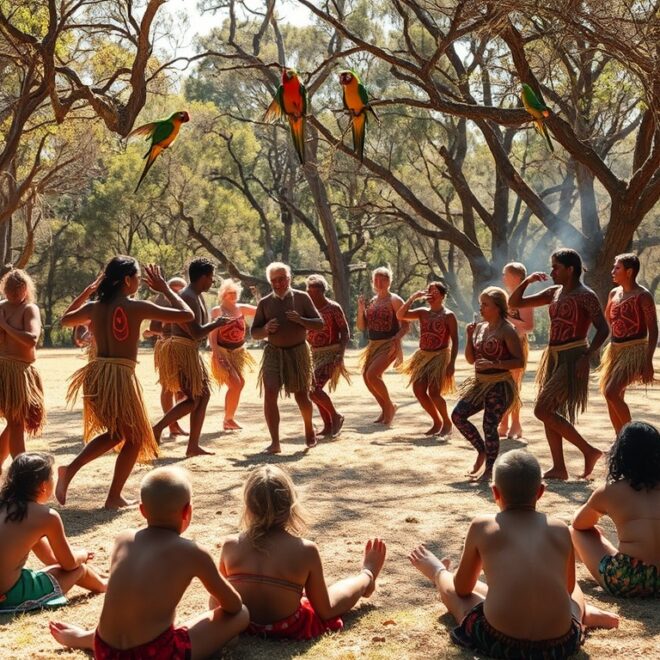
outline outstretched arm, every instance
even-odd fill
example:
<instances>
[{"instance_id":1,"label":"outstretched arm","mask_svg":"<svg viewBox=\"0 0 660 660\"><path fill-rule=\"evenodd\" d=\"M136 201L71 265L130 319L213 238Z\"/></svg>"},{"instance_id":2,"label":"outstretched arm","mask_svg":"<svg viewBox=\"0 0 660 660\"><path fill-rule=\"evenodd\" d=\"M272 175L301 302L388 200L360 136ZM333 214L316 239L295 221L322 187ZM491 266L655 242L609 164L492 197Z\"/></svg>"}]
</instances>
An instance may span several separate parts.
<instances>
[{"instance_id":1,"label":"outstretched arm","mask_svg":"<svg viewBox=\"0 0 660 660\"><path fill-rule=\"evenodd\" d=\"M509 306L515 308L521 309L527 307L536 307L546 305L551 302L557 287L553 286L549 287L538 293L530 296L524 296L525 289L533 282L549 281L549 277L546 273L540 272L534 272L524 279L516 289L511 294L509 298Z\"/></svg>"}]
</instances>

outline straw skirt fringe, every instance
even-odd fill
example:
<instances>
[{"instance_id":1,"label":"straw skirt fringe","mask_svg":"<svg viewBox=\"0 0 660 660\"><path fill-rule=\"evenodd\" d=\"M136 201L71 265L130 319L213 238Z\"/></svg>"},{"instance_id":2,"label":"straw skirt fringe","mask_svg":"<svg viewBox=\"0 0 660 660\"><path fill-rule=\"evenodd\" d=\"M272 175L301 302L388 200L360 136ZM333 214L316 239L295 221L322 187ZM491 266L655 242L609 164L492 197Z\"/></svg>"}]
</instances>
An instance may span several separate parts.
<instances>
[{"instance_id":1,"label":"straw skirt fringe","mask_svg":"<svg viewBox=\"0 0 660 660\"><path fill-rule=\"evenodd\" d=\"M441 395L452 393L456 390L454 376L446 374L451 358L451 352L450 347L435 351L429 351L422 349L417 349L413 355L403 362L398 369L400 373L409 376L408 386L421 379L426 379L431 387L438 389Z\"/></svg>"},{"instance_id":2,"label":"straw skirt fringe","mask_svg":"<svg viewBox=\"0 0 660 660\"><path fill-rule=\"evenodd\" d=\"M648 347L648 338L641 339L624 342L612 342L606 347L598 370L600 375L599 381L600 391L604 394L609 385L613 384L621 387L625 387L631 384L653 384L654 380L643 377Z\"/></svg>"},{"instance_id":3,"label":"straw skirt fringe","mask_svg":"<svg viewBox=\"0 0 660 660\"><path fill-rule=\"evenodd\" d=\"M73 405L81 389L83 393L83 418L84 428L83 435L85 442L106 431L112 435L122 437L122 442L115 447L116 452L120 450L126 440L139 445L138 462L149 462L158 456L158 448L145 407L141 386L135 374L136 363L131 360L118 358L97 358L90 361L72 375L67 393L67 403Z\"/></svg>"},{"instance_id":4,"label":"straw skirt fringe","mask_svg":"<svg viewBox=\"0 0 660 660\"><path fill-rule=\"evenodd\" d=\"M378 357L384 354L390 354L395 361L395 367L397 362L402 362L401 346L399 341L392 338L387 339L381 339L369 340L367 345L361 352L358 359L358 365L363 375L366 372L373 361Z\"/></svg>"},{"instance_id":5,"label":"straw skirt fringe","mask_svg":"<svg viewBox=\"0 0 660 660\"><path fill-rule=\"evenodd\" d=\"M0 357L0 416L14 423L22 423L30 436L40 435L46 420L46 415L41 377L33 364L9 357Z\"/></svg>"},{"instance_id":6,"label":"straw skirt fringe","mask_svg":"<svg viewBox=\"0 0 660 660\"><path fill-rule=\"evenodd\" d=\"M173 393L182 392L189 392L194 399L209 391L209 375L203 359L199 352L199 345L196 341L181 337L170 337L162 340L158 355L158 363L159 381L165 390Z\"/></svg>"},{"instance_id":7,"label":"straw skirt fringe","mask_svg":"<svg viewBox=\"0 0 660 660\"><path fill-rule=\"evenodd\" d=\"M231 379L231 374L230 369L236 372L239 376L243 376L246 369L252 370L256 363L254 359L244 346L233 349L228 349L218 345L214 350L211 360L211 371L212 375L219 386L228 385ZM226 362L230 366L228 368L222 364L221 360Z\"/></svg>"},{"instance_id":8,"label":"straw skirt fringe","mask_svg":"<svg viewBox=\"0 0 660 660\"><path fill-rule=\"evenodd\" d=\"M351 382L350 375L344 363L342 351L342 346L339 344L331 344L333 345L312 348L313 369L315 373L319 370L332 365L332 370L328 384L328 388L330 392L334 392L339 382L340 378L344 378L350 386Z\"/></svg>"},{"instance_id":9,"label":"straw skirt fringe","mask_svg":"<svg viewBox=\"0 0 660 660\"><path fill-rule=\"evenodd\" d=\"M284 388L286 396L299 392L309 392L312 388L313 378L311 349L308 344L305 342L296 346L285 348L277 347L267 343L263 353L258 378L260 393L263 392L264 376L269 375L276 376L279 380L280 388Z\"/></svg>"},{"instance_id":10,"label":"straw skirt fringe","mask_svg":"<svg viewBox=\"0 0 660 660\"><path fill-rule=\"evenodd\" d=\"M504 414L510 412L515 406L519 406L519 398L517 388L510 371L506 371L500 373L488 374L476 373L465 380L458 389L459 398L471 404L483 406L486 395L497 383L505 383L507 407Z\"/></svg>"}]
</instances>

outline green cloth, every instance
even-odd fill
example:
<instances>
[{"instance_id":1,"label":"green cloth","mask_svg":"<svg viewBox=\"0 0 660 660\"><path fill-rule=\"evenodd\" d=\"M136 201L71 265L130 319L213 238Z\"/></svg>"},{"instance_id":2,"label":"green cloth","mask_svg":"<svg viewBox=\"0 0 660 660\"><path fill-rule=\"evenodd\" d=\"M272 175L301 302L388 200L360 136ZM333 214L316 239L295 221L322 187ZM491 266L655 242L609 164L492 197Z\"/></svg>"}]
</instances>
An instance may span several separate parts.
<instances>
[{"instance_id":1,"label":"green cloth","mask_svg":"<svg viewBox=\"0 0 660 660\"><path fill-rule=\"evenodd\" d=\"M56 607L64 605L68 602L55 578L45 571L37 571L23 568L18 580L9 591L0 597L0 614L25 612L46 607Z\"/></svg>"}]
</instances>

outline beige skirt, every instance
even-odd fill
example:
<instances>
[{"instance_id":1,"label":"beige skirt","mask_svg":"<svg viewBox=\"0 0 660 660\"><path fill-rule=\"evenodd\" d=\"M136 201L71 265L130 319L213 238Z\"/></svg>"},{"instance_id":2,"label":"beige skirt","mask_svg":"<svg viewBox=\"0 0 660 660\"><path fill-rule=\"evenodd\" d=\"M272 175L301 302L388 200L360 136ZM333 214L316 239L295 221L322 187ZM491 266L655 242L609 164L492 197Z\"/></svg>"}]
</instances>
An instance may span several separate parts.
<instances>
[{"instance_id":1,"label":"beige skirt","mask_svg":"<svg viewBox=\"0 0 660 660\"><path fill-rule=\"evenodd\" d=\"M431 351L420 349L416 350L411 357L404 361L398 369L400 373L409 376L408 386L419 380L427 380L430 386L439 391L441 395L452 393L456 390L454 376L446 374L451 358L451 349L447 347L441 350Z\"/></svg>"},{"instance_id":2,"label":"beige skirt","mask_svg":"<svg viewBox=\"0 0 660 660\"><path fill-rule=\"evenodd\" d=\"M41 377L32 363L23 361L12 357L0 357L0 416L15 424L22 423L27 433L32 436L40 434L46 421L46 415Z\"/></svg>"}]
</instances>

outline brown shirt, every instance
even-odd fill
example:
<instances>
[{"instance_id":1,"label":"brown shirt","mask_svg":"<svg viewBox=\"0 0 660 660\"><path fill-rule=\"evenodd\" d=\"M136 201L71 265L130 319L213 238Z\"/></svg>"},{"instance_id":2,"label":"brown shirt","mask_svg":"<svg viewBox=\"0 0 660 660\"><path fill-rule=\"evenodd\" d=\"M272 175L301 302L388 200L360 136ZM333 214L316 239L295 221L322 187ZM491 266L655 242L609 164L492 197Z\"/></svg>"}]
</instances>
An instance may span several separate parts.
<instances>
[{"instance_id":1,"label":"brown shirt","mask_svg":"<svg viewBox=\"0 0 660 660\"><path fill-rule=\"evenodd\" d=\"M286 312L290 310L297 311L302 318L322 320L308 293L290 289L289 293L282 299L271 293L259 301L252 326L252 330L262 328L271 319L276 318L280 326L275 333L270 334L266 337L269 343L275 346L286 348L301 344L306 341L307 329L301 325L287 319Z\"/></svg>"}]
</instances>

